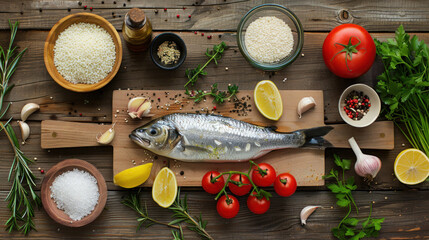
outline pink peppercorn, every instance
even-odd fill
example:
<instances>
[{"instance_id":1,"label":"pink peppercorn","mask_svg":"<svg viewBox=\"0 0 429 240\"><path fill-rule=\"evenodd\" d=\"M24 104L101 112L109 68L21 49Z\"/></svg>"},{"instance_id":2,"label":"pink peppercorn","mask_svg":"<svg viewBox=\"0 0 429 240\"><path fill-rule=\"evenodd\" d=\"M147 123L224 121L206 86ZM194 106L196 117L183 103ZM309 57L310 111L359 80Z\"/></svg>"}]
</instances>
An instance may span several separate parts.
<instances>
[{"instance_id":1,"label":"pink peppercorn","mask_svg":"<svg viewBox=\"0 0 429 240\"><path fill-rule=\"evenodd\" d=\"M213 110L216 110L218 108L215 106L213 106Z\"/></svg>"},{"instance_id":2,"label":"pink peppercorn","mask_svg":"<svg viewBox=\"0 0 429 240\"><path fill-rule=\"evenodd\" d=\"M93 9L93 7L90 7L91 12Z\"/></svg>"},{"instance_id":3,"label":"pink peppercorn","mask_svg":"<svg viewBox=\"0 0 429 240\"><path fill-rule=\"evenodd\" d=\"M197 31L195 31L194 34L197 34Z\"/></svg>"},{"instance_id":4,"label":"pink peppercorn","mask_svg":"<svg viewBox=\"0 0 429 240\"><path fill-rule=\"evenodd\" d=\"M176 17L179 18L180 18L180 15L178 13Z\"/></svg>"},{"instance_id":5,"label":"pink peppercorn","mask_svg":"<svg viewBox=\"0 0 429 240\"><path fill-rule=\"evenodd\" d=\"M167 8L164 8L164 11L167 11Z\"/></svg>"},{"instance_id":6,"label":"pink peppercorn","mask_svg":"<svg viewBox=\"0 0 429 240\"><path fill-rule=\"evenodd\" d=\"M204 33L201 33L201 36L204 36Z\"/></svg>"},{"instance_id":7,"label":"pink peppercorn","mask_svg":"<svg viewBox=\"0 0 429 240\"><path fill-rule=\"evenodd\" d=\"M191 15L188 15L188 18L191 18Z\"/></svg>"},{"instance_id":8,"label":"pink peppercorn","mask_svg":"<svg viewBox=\"0 0 429 240\"><path fill-rule=\"evenodd\" d=\"M210 35L206 37L209 39L211 39L213 37Z\"/></svg>"},{"instance_id":9,"label":"pink peppercorn","mask_svg":"<svg viewBox=\"0 0 429 240\"><path fill-rule=\"evenodd\" d=\"M42 170L44 169L40 170L41 174L44 174L44 170Z\"/></svg>"},{"instance_id":10,"label":"pink peppercorn","mask_svg":"<svg viewBox=\"0 0 429 240\"><path fill-rule=\"evenodd\" d=\"M84 9L87 9L87 6L85 4Z\"/></svg>"}]
</instances>

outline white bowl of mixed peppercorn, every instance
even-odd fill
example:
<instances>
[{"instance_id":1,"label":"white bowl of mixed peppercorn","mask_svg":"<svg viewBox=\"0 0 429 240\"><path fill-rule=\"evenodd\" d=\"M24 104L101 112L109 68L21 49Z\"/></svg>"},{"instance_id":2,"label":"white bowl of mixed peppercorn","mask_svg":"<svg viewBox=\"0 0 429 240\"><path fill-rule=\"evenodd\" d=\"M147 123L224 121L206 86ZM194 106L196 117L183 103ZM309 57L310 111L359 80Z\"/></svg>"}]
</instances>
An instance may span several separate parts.
<instances>
[{"instance_id":1,"label":"white bowl of mixed peppercorn","mask_svg":"<svg viewBox=\"0 0 429 240\"><path fill-rule=\"evenodd\" d=\"M378 95L375 90L367 85L363 84L354 84L345 89L341 96L339 100L338 106L340 115L345 122L350 125L354 127L366 127L373 123L378 117L380 113L381 105L380 99Z\"/></svg>"}]
</instances>

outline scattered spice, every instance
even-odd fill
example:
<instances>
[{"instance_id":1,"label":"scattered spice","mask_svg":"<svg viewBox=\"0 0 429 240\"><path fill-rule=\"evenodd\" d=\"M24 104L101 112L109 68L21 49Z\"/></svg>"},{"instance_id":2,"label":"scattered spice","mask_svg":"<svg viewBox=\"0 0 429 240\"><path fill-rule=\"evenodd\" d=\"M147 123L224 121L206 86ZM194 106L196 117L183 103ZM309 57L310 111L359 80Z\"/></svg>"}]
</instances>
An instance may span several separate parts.
<instances>
[{"instance_id":1,"label":"scattered spice","mask_svg":"<svg viewBox=\"0 0 429 240\"><path fill-rule=\"evenodd\" d=\"M86 4L84 7L85 11L87 8Z\"/></svg>"},{"instance_id":2,"label":"scattered spice","mask_svg":"<svg viewBox=\"0 0 429 240\"><path fill-rule=\"evenodd\" d=\"M201 33L201 36L204 36L204 33Z\"/></svg>"},{"instance_id":3,"label":"scattered spice","mask_svg":"<svg viewBox=\"0 0 429 240\"><path fill-rule=\"evenodd\" d=\"M195 31L194 34L197 34L197 31Z\"/></svg>"},{"instance_id":4,"label":"scattered spice","mask_svg":"<svg viewBox=\"0 0 429 240\"><path fill-rule=\"evenodd\" d=\"M369 110L370 106L371 108L371 103L369 97L362 92L352 91L347 96L344 101L345 105L343 108L346 113L348 117L354 120L360 120L366 115Z\"/></svg>"},{"instance_id":5,"label":"scattered spice","mask_svg":"<svg viewBox=\"0 0 429 240\"><path fill-rule=\"evenodd\" d=\"M163 64L175 64L179 60L181 52L177 49L177 44L173 41L164 41L158 48L158 50L157 54L159 58Z\"/></svg>"},{"instance_id":6,"label":"scattered spice","mask_svg":"<svg viewBox=\"0 0 429 240\"><path fill-rule=\"evenodd\" d=\"M191 18L191 15L188 15L188 18Z\"/></svg>"},{"instance_id":7,"label":"scattered spice","mask_svg":"<svg viewBox=\"0 0 429 240\"><path fill-rule=\"evenodd\" d=\"M167 11L167 8L164 8L164 11Z\"/></svg>"},{"instance_id":8,"label":"scattered spice","mask_svg":"<svg viewBox=\"0 0 429 240\"><path fill-rule=\"evenodd\" d=\"M44 170L42 169L40 170L41 174L44 174Z\"/></svg>"},{"instance_id":9,"label":"scattered spice","mask_svg":"<svg viewBox=\"0 0 429 240\"><path fill-rule=\"evenodd\" d=\"M211 39L213 37L210 35L206 37L209 39Z\"/></svg>"},{"instance_id":10,"label":"scattered spice","mask_svg":"<svg viewBox=\"0 0 429 240\"><path fill-rule=\"evenodd\" d=\"M179 18L180 18L180 14L177 14L176 17Z\"/></svg>"}]
</instances>

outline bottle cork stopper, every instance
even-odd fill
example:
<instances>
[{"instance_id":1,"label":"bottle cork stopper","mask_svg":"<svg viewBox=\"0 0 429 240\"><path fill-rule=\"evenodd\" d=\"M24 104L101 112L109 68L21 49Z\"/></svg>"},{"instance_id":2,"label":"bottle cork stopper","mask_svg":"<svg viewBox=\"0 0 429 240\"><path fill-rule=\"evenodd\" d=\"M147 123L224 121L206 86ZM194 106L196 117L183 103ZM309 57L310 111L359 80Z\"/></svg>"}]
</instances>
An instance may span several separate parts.
<instances>
[{"instance_id":1,"label":"bottle cork stopper","mask_svg":"<svg viewBox=\"0 0 429 240\"><path fill-rule=\"evenodd\" d=\"M129 12L128 14L129 18L129 22L132 28L141 28L144 23L145 19L145 15L144 11L138 8L132 8Z\"/></svg>"}]
</instances>

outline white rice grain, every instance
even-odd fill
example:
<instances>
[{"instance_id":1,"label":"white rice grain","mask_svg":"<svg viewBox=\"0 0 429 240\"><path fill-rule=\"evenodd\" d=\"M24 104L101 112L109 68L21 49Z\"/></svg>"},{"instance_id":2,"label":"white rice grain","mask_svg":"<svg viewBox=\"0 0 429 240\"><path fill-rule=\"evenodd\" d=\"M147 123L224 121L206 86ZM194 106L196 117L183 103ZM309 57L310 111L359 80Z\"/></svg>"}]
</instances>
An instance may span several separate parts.
<instances>
[{"instance_id":1,"label":"white rice grain","mask_svg":"<svg viewBox=\"0 0 429 240\"><path fill-rule=\"evenodd\" d=\"M68 81L75 84L79 83L88 84L94 84L105 78L112 70L116 58L115 45L111 36L106 30L96 24L84 23L75 23L70 26L59 35L54 47L54 63L59 73Z\"/></svg>"},{"instance_id":2,"label":"white rice grain","mask_svg":"<svg viewBox=\"0 0 429 240\"><path fill-rule=\"evenodd\" d=\"M246 30L245 37L245 46L250 56L258 61L268 63L278 62L287 56L293 51L294 41L291 29L283 20L273 16L268 16L266 17L261 17L249 24Z\"/></svg>"}]
</instances>

